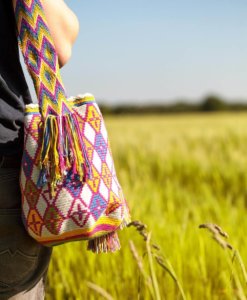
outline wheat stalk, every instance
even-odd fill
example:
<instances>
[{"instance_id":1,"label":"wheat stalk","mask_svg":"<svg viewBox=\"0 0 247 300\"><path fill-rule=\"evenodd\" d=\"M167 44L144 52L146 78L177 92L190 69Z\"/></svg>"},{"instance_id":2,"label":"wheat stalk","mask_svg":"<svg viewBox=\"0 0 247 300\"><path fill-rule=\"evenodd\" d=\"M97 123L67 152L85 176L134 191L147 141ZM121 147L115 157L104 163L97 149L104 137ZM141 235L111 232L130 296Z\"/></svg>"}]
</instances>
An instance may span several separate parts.
<instances>
[{"instance_id":1,"label":"wheat stalk","mask_svg":"<svg viewBox=\"0 0 247 300\"><path fill-rule=\"evenodd\" d=\"M161 267L169 274L177 286L183 300L187 300L184 292L182 286L179 281L171 264L168 259L164 258L164 257L161 253L160 247L157 245L153 243L151 243L151 236L147 229L147 225L142 223L142 222L135 220L128 224L128 227L133 226L137 231L143 238L143 239L146 243L146 247L149 259L149 265L151 273L153 285L154 285L154 292L157 293L156 296L159 295L158 285L154 271L152 260L151 256L155 258L155 260L158 264Z\"/></svg>"},{"instance_id":2,"label":"wheat stalk","mask_svg":"<svg viewBox=\"0 0 247 300\"><path fill-rule=\"evenodd\" d=\"M229 266L231 270L231 274L234 280L237 287L237 291L239 299L244 300L246 300L247 298L240 280L238 275L235 271L234 273L233 264L236 259L239 264L245 283L246 286L247 284L247 274L246 269L240 254L238 250L236 249L229 243L225 240L229 238L228 234L224 231L223 231L221 227L216 224L210 223L205 223L207 224L203 224L199 225L199 228L207 229L211 234L212 232L212 237L224 250L228 249L232 251L233 253L232 259L229 259L229 254L227 257L227 261Z\"/></svg>"}]
</instances>

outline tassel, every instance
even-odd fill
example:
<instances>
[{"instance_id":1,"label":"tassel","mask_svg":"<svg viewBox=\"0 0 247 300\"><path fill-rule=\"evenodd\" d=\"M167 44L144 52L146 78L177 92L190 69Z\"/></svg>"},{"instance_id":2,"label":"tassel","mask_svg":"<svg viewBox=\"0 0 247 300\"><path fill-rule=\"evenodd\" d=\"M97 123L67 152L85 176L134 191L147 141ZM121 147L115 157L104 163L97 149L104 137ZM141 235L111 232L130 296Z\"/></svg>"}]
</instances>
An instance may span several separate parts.
<instances>
[{"instance_id":1,"label":"tassel","mask_svg":"<svg viewBox=\"0 0 247 300\"><path fill-rule=\"evenodd\" d=\"M80 181L83 181L84 170L83 169L84 160L82 146L80 143L80 131L75 128L72 116L71 115L67 115L65 116L64 117L65 126L67 133L68 139L70 146L70 148L72 159L73 164L72 165L73 174L75 174L79 175L80 179Z\"/></svg>"},{"instance_id":2,"label":"tassel","mask_svg":"<svg viewBox=\"0 0 247 300\"><path fill-rule=\"evenodd\" d=\"M46 171L43 167L42 170L40 172L37 184L37 187L40 188L46 184L47 182Z\"/></svg>"},{"instance_id":3,"label":"tassel","mask_svg":"<svg viewBox=\"0 0 247 300\"><path fill-rule=\"evenodd\" d=\"M87 250L90 250L95 253L101 253L114 252L120 249L121 248L117 233L115 231L100 237L98 237L88 241L88 245Z\"/></svg>"},{"instance_id":4,"label":"tassel","mask_svg":"<svg viewBox=\"0 0 247 300\"><path fill-rule=\"evenodd\" d=\"M91 165L88 158L85 146L82 139L81 134L78 135L80 143L80 144L82 147L82 149L86 165L85 172L88 176L88 179L92 179L92 172ZM77 118L75 118L73 119L75 127L77 132L80 132L79 122L78 122Z\"/></svg>"},{"instance_id":5,"label":"tassel","mask_svg":"<svg viewBox=\"0 0 247 300\"><path fill-rule=\"evenodd\" d=\"M98 237L88 241L88 245L87 250L90 250L95 253L101 253L114 252L120 249L121 248L120 243L117 232L115 231L110 233L109 233L100 237ZM123 218L121 223L118 229L122 229L126 227L131 221L129 211L127 207L125 207Z\"/></svg>"},{"instance_id":6,"label":"tassel","mask_svg":"<svg viewBox=\"0 0 247 300\"><path fill-rule=\"evenodd\" d=\"M42 187L46 182L50 183L52 196L55 194L56 186L64 181L69 171L73 178L76 178L82 182L91 177L92 173L86 151L80 131L80 129L76 114L66 114L68 115L59 116L49 115L45 120L43 130L43 138L41 147L40 164L40 172L37 186Z\"/></svg>"}]
</instances>

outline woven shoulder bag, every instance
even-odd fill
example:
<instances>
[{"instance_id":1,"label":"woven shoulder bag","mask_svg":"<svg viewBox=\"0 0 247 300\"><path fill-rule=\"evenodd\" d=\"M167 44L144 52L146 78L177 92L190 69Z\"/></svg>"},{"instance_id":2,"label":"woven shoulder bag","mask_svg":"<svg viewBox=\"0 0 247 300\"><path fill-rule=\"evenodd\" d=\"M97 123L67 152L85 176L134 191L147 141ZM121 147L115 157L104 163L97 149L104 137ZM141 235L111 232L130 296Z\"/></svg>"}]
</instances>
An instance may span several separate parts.
<instances>
[{"instance_id":1,"label":"woven shoulder bag","mask_svg":"<svg viewBox=\"0 0 247 300\"><path fill-rule=\"evenodd\" d=\"M40 243L47 246L53 246L63 243L76 240L89 240L88 249L94 252L112 252L121 248L116 231L126 225L129 221L129 210L116 175L106 129L99 109L93 96L89 94L71 98L67 98L59 70L58 58L51 35L48 28L41 0L16 0L15 14L19 36L19 42L22 53L29 72L33 80L39 104L28 104L25 109L24 146L20 179L20 183L22 195L22 215L24 224L29 234Z\"/></svg>"}]
</instances>

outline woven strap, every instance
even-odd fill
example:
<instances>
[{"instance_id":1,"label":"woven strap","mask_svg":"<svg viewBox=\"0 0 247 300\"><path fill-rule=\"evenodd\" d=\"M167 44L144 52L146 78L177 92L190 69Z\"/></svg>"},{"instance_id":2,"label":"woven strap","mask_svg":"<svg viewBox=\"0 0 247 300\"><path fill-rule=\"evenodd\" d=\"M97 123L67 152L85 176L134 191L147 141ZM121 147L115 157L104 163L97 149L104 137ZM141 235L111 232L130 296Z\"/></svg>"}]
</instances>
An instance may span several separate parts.
<instances>
[{"instance_id":1,"label":"woven strap","mask_svg":"<svg viewBox=\"0 0 247 300\"><path fill-rule=\"evenodd\" d=\"M33 80L38 99L40 112L42 116L40 131L42 135L40 154L38 158L40 169L40 179L37 185L42 186L48 181L50 182L52 191L54 194L57 185L64 180L69 171L76 175L83 181L92 176L91 175L87 157L77 118L76 112L68 104L59 69L58 57L54 45L47 23L43 7L40 0L16 0L15 14L19 35L19 42L24 58L26 64Z\"/></svg>"},{"instance_id":2,"label":"woven strap","mask_svg":"<svg viewBox=\"0 0 247 300\"><path fill-rule=\"evenodd\" d=\"M19 44L23 54L25 63L32 78L35 88L42 116L45 118L48 115L61 115L67 112L68 108L66 104L66 95L61 78L58 60L58 55L57 55L52 37L48 27L43 7L40 0L16 0L15 14L19 35Z\"/></svg>"},{"instance_id":3,"label":"woven strap","mask_svg":"<svg viewBox=\"0 0 247 300\"><path fill-rule=\"evenodd\" d=\"M38 158L40 169L38 176L37 186L42 187L48 182L52 193L55 197L57 186L69 176L82 182L92 178L92 172L87 155L76 113L67 103L65 91L62 82L59 69L58 58L51 35L48 28L43 8L40 0L17 0L16 4L15 13L19 35L19 42L24 58L26 64L33 80L39 102L40 112L43 118L40 124L41 139L38 152L40 156ZM100 235L89 242L89 249L98 252L113 251L119 249L119 244L116 232L112 232L102 237ZM104 216L104 221L108 226L107 216ZM124 222L120 225L123 226Z\"/></svg>"}]
</instances>

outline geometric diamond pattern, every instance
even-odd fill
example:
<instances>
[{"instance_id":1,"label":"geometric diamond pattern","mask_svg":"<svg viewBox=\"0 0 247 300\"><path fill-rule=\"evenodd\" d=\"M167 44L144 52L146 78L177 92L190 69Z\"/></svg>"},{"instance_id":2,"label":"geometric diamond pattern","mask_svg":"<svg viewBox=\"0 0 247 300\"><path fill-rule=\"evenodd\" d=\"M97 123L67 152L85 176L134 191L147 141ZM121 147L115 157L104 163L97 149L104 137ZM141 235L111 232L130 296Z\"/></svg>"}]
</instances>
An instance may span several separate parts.
<instances>
[{"instance_id":1,"label":"geometric diamond pattern","mask_svg":"<svg viewBox=\"0 0 247 300\"><path fill-rule=\"evenodd\" d=\"M109 188L105 185L104 181L101 180L99 188L99 192L102 196L104 199L108 199L109 197Z\"/></svg>"},{"instance_id":2,"label":"geometric diamond pattern","mask_svg":"<svg viewBox=\"0 0 247 300\"><path fill-rule=\"evenodd\" d=\"M93 196L89 209L90 209L92 215L94 216L95 220L97 220L103 211L106 209L107 205L106 201L103 198L100 194L97 194Z\"/></svg>"},{"instance_id":3,"label":"geometric diamond pattern","mask_svg":"<svg viewBox=\"0 0 247 300\"><path fill-rule=\"evenodd\" d=\"M22 160L23 170L27 178L30 178L32 173L33 166L32 159L28 153L28 151L24 151Z\"/></svg>"},{"instance_id":4,"label":"geometric diamond pattern","mask_svg":"<svg viewBox=\"0 0 247 300\"><path fill-rule=\"evenodd\" d=\"M97 133L96 137L95 138L95 149L97 152L102 161L102 162L106 160L105 159L107 151L107 145L101 133Z\"/></svg>"},{"instance_id":5,"label":"geometric diamond pattern","mask_svg":"<svg viewBox=\"0 0 247 300\"><path fill-rule=\"evenodd\" d=\"M42 219L39 215L35 209L31 209L33 210L30 210L27 220L27 224L32 230L35 234L40 235L40 234L42 227L43 221Z\"/></svg>"},{"instance_id":6,"label":"geometric diamond pattern","mask_svg":"<svg viewBox=\"0 0 247 300\"><path fill-rule=\"evenodd\" d=\"M102 178L105 184L108 188L109 190L111 187L112 179L112 175L106 163L103 163L102 166Z\"/></svg>"},{"instance_id":7,"label":"geometric diamond pattern","mask_svg":"<svg viewBox=\"0 0 247 300\"><path fill-rule=\"evenodd\" d=\"M68 188L62 188L57 194L55 198L53 197L52 196L53 201L52 202L50 201L48 199L48 202L50 202L50 205L58 207L61 206L61 203L59 203L59 199L64 199L63 203L62 204L62 209L60 209L60 212L63 217L66 218L70 213L71 208L74 202L75 196L74 197L72 192L71 194L71 187L66 187ZM76 197L78 197L77 195Z\"/></svg>"},{"instance_id":8,"label":"geometric diamond pattern","mask_svg":"<svg viewBox=\"0 0 247 300\"><path fill-rule=\"evenodd\" d=\"M94 145L95 141L95 135L96 135L95 131L92 126L88 123L85 123L84 128L84 135L91 144Z\"/></svg>"},{"instance_id":9,"label":"geometric diamond pattern","mask_svg":"<svg viewBox=\"0 0 247 300\"><path fill-rule=\"evenodd\" d=\"M72 197L78 197L80 195L82 188L82 187L79 181L74 181L70 178L67 182L66 180L66 190L70 193Z\"/></svg>"},{"instance_id":10,"label":"geometric diamond pattern","mask_svg":"<svg viewBox=\"0 0 247 300\"><path fill-rule=\"evenodd\" d=\"M36 154L37 149L36 148L36 147L31 148L31 146L28 150L28 153L31 159L34 159ZM37 143L35 139L32 135L28 135L27 137L27 141L26 142L31 145L33 144L34 145Z\"/></svg>"},{"instance_id":11,"label":"geometric diamond pattern","mask_svg":"<svg viewBox=\"0 0 247 300\"><path fill-rule=\"evenodd\" d=\"M93 164L99 173L101 172L102 166L102 161L100 157L96 151L94 149L93 154Z\"/></svg>"},{"instance_id":12,"label":"geometric diamond pattern","mask_svg":"<svg viewBox=\"0 0 247 300\"><path fill-rule=\"evenodd\" d=\"M78 226L84 226L84 225L87 221L90 215L90 211L87 206L85 206L81 200L77 199L76 199L73 204L72 208L70 212L70 216L73 220Z\"/></svg>"},{"instance_id":13,"label":"geometric diamond pattern","mask_svg":"<svg viewBox=\"0 0 247 300\"><path fill-rule=\"evenodd\" d=\"M21 47L28 69L32 77L37 95L39 106L38 110L32 105L26 107L24 136L24 149L20 182L22 195L23 218L28 227L28 232L36 239L42 243L50 245L80 238L92 238L96 235L103 235L118 229L128 212L121 188L116 177L106 129L101 113L92 95L88 94L68 100L62 83L57 55L52 37L49 31L42 6L41 0L17 0L15 12ZM50 179L53 175L54 160L58 159L58 163L63 164L59 159L62 150L55 143L47 144L47 132L52 131L57 138L56 143L67 142L61 139L61 124L80 131L83 149L77 149L83 157L81 163L87 172L81 180L79 174L72 177L72 171L79 169L72 164L64 173L65 179L58 180L53 196L51 192ZM58 157L51 158L48 162L50 173L47 173L47 181L43 180L39 159L43 142L46 147L57 147L60 152ZM57 117L65 114L73 114L70 125L62 121L55 127ZM53 126L46 123L45 139L43 139L44 122L49 114L55 115ZM68 139L77 137L73 137L69 135Z\"/></svg>"},{"instance_id":14,"label":"geometric diamond pattern","mask_svg":"<svg viewBox=\"0 0 247 300\"><path fill-rule=\"evenodd\" d=\"M83 140L86 150L89 161L92 161L93 157L94 148L92 144L89 142L88 141L86 138L83 138Z\"/></svg>"},{"instance_id":15,"label":"geometric diamond pattern","mask_svg":"<svg viewBox=\"0 0 247 300\"><path fill-rule=\"evenodd\" d=\"M32 124L30 133L36 142L37 140L38 142L38 139L40 131L39 125L40 123L36 121L39 120L39 116L35 115L32 118L32 122L31 120Z\"/></svg>"},{"instance_id":16,"label":"geometric diamond pattern","mask_svg":"<svg viewBox=\"0 0 247 300\"><path fill-rule=\"evenodd\" d=\"M116 210L121 206L121 202L119 198L112 192L110 192L110 199L107 206L106 213L105 211L106 215L107 215L114 212Z\"/></svg>"},{"instance_id":17,"label":"geometric diamond pattern","mask_svg":"<svg viewBox=\"0 0 247 300\"><path fill-rule=\"evenodd\" d=\"M42 46L44 55L43 58L46 63L47 63L54 71L56 67L54 63L55 59L55 50L51 43L44 37L43 40L43 44Z\"/></svg>"},{"instance_id":18,"label":"geometric diamond pattern","mask_svg":"<svg viewBox=\"0 0 247 300\"><path fill-rule=\"evenodd\" d=\"M75 107L77 112L84 124L80 127L83 128L82 136L92 172L92 178L83 183L71 177L71 173L67 173L67 177L57 189L55 196L50 195L49 183L45 184L42 188L38 189L35 184L39 175L38 166L31 167L37 158L32 159L28 152L29 146L28 144L31 140L34 151L39 152L39 138L33 146L34 139L29 137L25 138L25 146L26 150L23 155L23 162L21 175L23 178L22 182L26 182L24 196L24 201L25 215L28 219L30 224L29 229L32 235L38 239L39 235L43 235L47 238L59 240L59 236L69 231L73 237L73 231L83 230L83 235L87 236L93 233L95 226L101 226L107 233L107 218L110 218L117 228L122 221L124 214L122 192L116 177L112 158L108 140L103 137L100 130L105 127L100 125L103 121L101 116L101 121L98 125L98 120L95 115L93 121L91 116L90 122L94 122L94 125L86 123L88 111L95 113L97 109L91 109L97 105L94 102ZM26 131L28 137L31 128L35 127L34 119L29 117L30 122L26 122ZM79 114L83 107L84 118ZM35 118L36 122L40 122L41 115L39 119Z\"/></svg>"},{"instance_id":19,"label":"geometric diamond pattern","mask_svg":"<svg viewBox=\"0 0 247 300\"><path fill-rule=\"evenodd\" d=\"M32 44L29 42L27 45L26 52L26 56L30 57L29 58L29 62L30 66L34 72L39 73L39 70L41 62L41 58L39 56L39 52L37 48Z\"/></svg>"},{"instance_id":20,"label":"geometric diamond pattern","mask_svg":"<svg viewBox=\"0 0 247 300\"><path fill-rule=\"evenodd\" d=\"M80 197L77 197L82 200L83 200L83 201L87 207L88 207L91 201L93 194L93 192L88 184L85 184L82 189L82 191L80 195Z\"/></svg>"},{"instance_id":21,"label":"geometric diamond pattern","mask_svg":"<svg viewBox=\"0 0 247 300\"><path fill-rule=\"evenodd\" d=\"M58 234L59 232L60 227L63 221L63 218L56 208L52 206L48 207L44 216L44 221L48 230L52 233L54 234Z\"/></svg>"},{"instance_id":22,"label":"geometric diamond pattern","mask_svg":"<svg viewBox=\"0 0 247 300\"><path fill-rule=\"evenodd\" d=\"M33 182L32 180L28 179L27 179L24 191L24 195L26 198L29 205L31 209L34 209L38 201L40 193L40 191Z\"/></svg>"},{"instance_id":23,"label":"geometric diamond pattern","mask_svg":"<svg viewBox=\"0 0 247 300\"><path fill-rule=\"evenodd\" d=\"M36 209L41 217L43 218L46 211L48 205L45 200L42 196L41 194L40 196L37 203L36 204Z\"/></svg>"},{"instance_id":24,"label":"geometric diamond pattern","mask_svg":"<svg viewBox=\"0 0 247 300\"><path fill-rule=\"evenodd\" d=\"M87 183L89 187L92 191L92 192L97 193L98 191L99 186L101 178L100 179L100 174L97 172L95 167L93 165L92 170L93 175L92 179L88 180Z\"/></svg>"},{"instance_id":25,"label":"geometric diamond pattern","mask_svg":"<svg viewBox=\"0 0 247 300\"><path fill-rule=\"evenodd\" d=\"M87 113L87 122L93 127L96 132L100 132L101 126L101 119L99 115L98 111L95 106L90 106Z\"/></svg>"}]
</instances>

